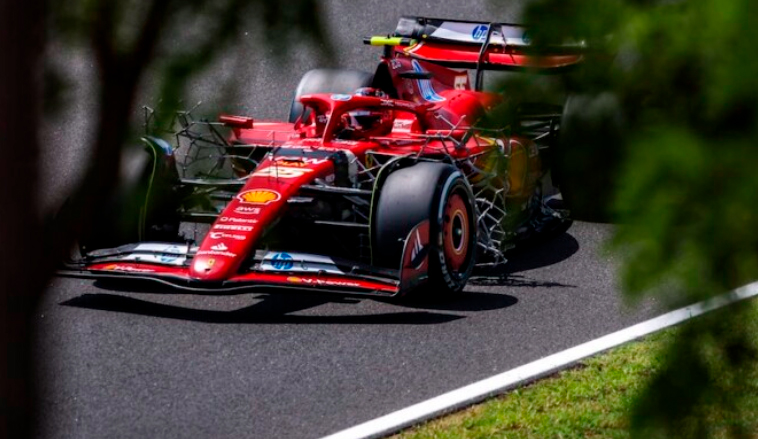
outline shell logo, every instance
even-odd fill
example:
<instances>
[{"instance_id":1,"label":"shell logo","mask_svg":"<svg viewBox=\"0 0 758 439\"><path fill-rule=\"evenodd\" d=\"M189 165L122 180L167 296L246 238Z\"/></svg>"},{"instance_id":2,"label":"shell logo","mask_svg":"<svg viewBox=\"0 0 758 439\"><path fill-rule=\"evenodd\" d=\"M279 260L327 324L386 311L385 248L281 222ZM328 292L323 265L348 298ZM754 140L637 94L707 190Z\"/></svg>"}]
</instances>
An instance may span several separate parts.
<instances>
[{"instance_id":1,"label":"shell logo","mask_svg":"<svg viewBox=\"0 0 758 439\"><path fill-rule=\"evenodd\" d=\"M281 195L277 192L272 190L264 189L254 189L239 193L237 196L238 200L243 203L256 204L268 204L281 198Z\"/></svg>"},{"instance_id":2,"label":"shell logo","mask_svg":"<svg viewBox=\"0 0 758 439\"><path fill-rule=\"evenodd\" d=\"M287 280L288 282L293 283L301 283L302 281L302 279L298 277L288 277Z\"/></svg>"}]
</instances>

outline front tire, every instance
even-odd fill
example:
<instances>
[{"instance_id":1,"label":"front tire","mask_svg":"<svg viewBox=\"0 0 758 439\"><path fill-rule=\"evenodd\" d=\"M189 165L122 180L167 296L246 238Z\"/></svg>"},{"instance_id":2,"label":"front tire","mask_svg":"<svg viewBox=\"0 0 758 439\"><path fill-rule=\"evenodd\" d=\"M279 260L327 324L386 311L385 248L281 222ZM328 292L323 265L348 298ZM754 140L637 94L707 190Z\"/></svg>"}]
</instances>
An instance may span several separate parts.
<instances>
[{"instance_id":1,"label":"front tire","mask_svg":"<svg viewBox=\"0 0 758 439\"><path fill-rule=\"evenodd\" d=\"M428 295L443 296L461 292L471 274L476 261L477 224L474 198L468 182L458 169L451 165L437 162L424 162L395 171L388 176L381 189L374 210L372 225L372 247L374 264L389 268L399 268L405 240L415 226L426 219L430 221L428 282L425 291Z\"/></svg>"}]
</instances>

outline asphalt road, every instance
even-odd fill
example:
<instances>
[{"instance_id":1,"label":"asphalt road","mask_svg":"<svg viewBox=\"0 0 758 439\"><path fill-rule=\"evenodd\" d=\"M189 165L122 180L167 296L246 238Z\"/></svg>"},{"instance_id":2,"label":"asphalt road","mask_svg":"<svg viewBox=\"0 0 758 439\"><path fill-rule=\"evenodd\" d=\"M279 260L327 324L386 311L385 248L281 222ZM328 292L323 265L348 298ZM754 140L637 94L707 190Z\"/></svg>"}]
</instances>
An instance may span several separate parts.
<instances>
[{"instance_id":1,"label":"asphalt road","mask_svg":"<svg viewBox=\"0 0 758 439\"><path fill-rule=\"evenodd\" d=\"M379 301L296 295L251 294L222 297L179 295L69 279L54 280L38 312L41 406L40 438L313 438L329 434L636 323L655 314L653 303L632 311L623 305L614 280L615 261L600 251L611 226L577 222L568 233L549 243L513 255L503 278L473 281L462 299L433 305L384 303ZM249 29L249 40L228 53L193 83L191 102L202 99L219 106L215 92L225 78L245 78L230 89L238 92L219 105L260 118L281 118L287 114L291 93L302 74L310 68L334 65L371 70L377 51L360 44L363 36L392 30L400 13L509 21L517 20L518 2L498 9L483 1L378 1L354 2L343 0L323 3L338 59L328 62L314 56L313 48L304 44L277 62L268 49L258 47L254 28ZM48 137L50 148L43 157L49 200L59 197L76 177L91 128L89 121L97 108L86 85L95 73L86 52L67 56L63 64L79 86L71 91L72 110L50 123ZM148 96L151 82L148 78L144 95Z\"/></svg>"}]
</instances>

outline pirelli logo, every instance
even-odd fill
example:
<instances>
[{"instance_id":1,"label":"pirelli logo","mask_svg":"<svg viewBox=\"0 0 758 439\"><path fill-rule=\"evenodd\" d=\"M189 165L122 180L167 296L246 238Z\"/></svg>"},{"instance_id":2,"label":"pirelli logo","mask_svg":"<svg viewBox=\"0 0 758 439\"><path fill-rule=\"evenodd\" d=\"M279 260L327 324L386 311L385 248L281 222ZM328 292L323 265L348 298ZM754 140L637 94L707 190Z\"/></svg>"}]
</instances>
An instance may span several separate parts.
<instances>
[{"instance_id":1,"label":"pirelli logo","mask_svg":"<svg viewBox=\"0 0 758 439\"><path fill-rule=\"evenodd\" d=\"M254 226L249 226L229 224L219 224L214 225L213 229L216 230L239 231L242 232L249 232L254 230Z\"/></svg>"}]
</instances>

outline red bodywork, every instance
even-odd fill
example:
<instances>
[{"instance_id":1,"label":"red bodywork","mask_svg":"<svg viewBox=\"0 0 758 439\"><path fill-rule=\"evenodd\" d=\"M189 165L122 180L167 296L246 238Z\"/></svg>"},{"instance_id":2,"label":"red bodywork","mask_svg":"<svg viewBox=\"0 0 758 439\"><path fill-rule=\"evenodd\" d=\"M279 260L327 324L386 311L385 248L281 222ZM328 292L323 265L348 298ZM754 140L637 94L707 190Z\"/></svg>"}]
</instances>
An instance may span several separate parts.
<instances>
[{"instance_id":1,"label":"red bodywork","mask_svg":"<svg viewBox=\"0 0 758 439\"><path fill-rule=\"evenodd\" d=\"M245 184L219 213L203 240L195 247L177 245L176 259L167 265L153 257L93 261L82 268L84 272L98 276L124 276L156 280L183 288L202 290L233 291L261 286L268 287L314 288L345 293L395 295L424 274L403 269L410 258L406 253L394 276L383 275L367 276L335 271L278 271L262 268L264 263L251 264L250 256L258 249L264 235L287 211L291 202L301 195L303 188L317 181L330 181L338 171L328 155L343 152L366 168L372 167L373 157L451 157L455 160L484 156L476 165L496 171L499 165L486 162L487 152L494 149L507 151L508 161L500 183L506 190L507 203L522 207L530 198L544 172L536 145L530 139L472 130L472 125L503 100L502 95L474 91L467 71L448 68L436 63L445 61L471 67L482 57L478 46L421 42L410 47L396 46L384 56L377 71L389 79L397 98L349 95L316 94L301 96L300 100L311 113L296 123L261 122L242 116L222 116L219 120L231 129L230 145L267 145L271 150L253 170L237 172ZM338 139L342 115L357 109L391 110L394 114L393 130L379 137ZM483 57L487 63L515 66L561 67L579 62L579 55L558 55L550 57L530 57L502 47L493 47ZM431 79L409 79L407 72L430 73ZM291 267L290 260L280 266Z\"/></svg>"}]
</instances>

